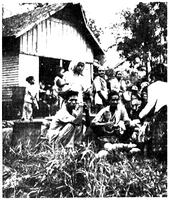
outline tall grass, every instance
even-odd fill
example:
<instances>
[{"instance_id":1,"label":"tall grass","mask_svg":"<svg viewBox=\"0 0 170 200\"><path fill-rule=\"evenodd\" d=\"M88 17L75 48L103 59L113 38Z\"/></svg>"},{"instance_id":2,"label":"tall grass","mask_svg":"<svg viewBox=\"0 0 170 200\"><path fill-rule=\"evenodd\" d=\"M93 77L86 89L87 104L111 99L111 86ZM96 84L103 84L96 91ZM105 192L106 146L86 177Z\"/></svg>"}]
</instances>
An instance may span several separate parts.
<instances>
[{"instance_id":1,"label":"tall grass","mask_svg":"<svg viewBox=\"0 0 170 200\"><path fill-rule=\"evenodd\" d=\"M19 145L14 148L3 146L9 151L4 151L3 160L4 169L3 170L3 197L8 198L25 198L23 197L32 198L30 197L39 198L68 197L158 197L167 196L167 168L166 164L158 162L156 159L148 159L137 156L129 156L120 151L110 152L107 156L99 157L95 151L95 145L92 143L81 146L76 146L75 149L64 149L66 148L55 149L50 146L47 141L40 141L40 143L33 149Z\"/></svg>"}]
</instances>

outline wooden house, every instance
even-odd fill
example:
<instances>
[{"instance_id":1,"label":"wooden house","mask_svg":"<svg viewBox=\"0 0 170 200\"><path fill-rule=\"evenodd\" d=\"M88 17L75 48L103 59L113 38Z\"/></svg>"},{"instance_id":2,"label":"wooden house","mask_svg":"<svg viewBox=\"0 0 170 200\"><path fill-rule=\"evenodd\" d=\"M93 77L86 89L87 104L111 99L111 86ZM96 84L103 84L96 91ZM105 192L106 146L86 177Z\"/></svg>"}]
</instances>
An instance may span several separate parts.
<instances>
[{"instance_id":1,"label":"wooden house","mask_svg":"<svg viewBox=\"0 0 170 200\"><path fill-rule=\"evenodd\" d=\"M67 70L69 65L70 61L75 60L83 61L86 63L84 73L87 79L87 84L91 85L93 66L93 59L100 59L104 54L104 52L88 26L86 20L84 12L81 4L67 3L60 3L58 4L52 4L41 7L25 13L13 16L9 18L3 19L2 26L2 59L3 63L2 68L2 92L3 114L8 113L8 110L11 111L10 106L14 107L22 103L24 90L26 82L25 79L27 76L34 75L37 84L43 80L48 84L53 84L53 81L56 75L56 69L59 65Z\"/></svg>"}]
</instances>

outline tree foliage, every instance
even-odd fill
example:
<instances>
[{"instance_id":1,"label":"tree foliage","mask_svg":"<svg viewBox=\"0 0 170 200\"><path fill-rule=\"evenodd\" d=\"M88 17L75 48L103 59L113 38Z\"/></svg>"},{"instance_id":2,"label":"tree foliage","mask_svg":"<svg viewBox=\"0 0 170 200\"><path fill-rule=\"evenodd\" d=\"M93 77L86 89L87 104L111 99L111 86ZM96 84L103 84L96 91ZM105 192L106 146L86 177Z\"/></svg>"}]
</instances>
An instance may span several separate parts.
<instances>
[{"instance_id":1,"label":"tree foliage","mask_svg":"<svg viewBox=\"0 0 170 200\"><path fill-rule=\"evenodd\" d=\"M138 62L140 62L139 69L145 68L145 69L148 74L148 63L150 63L151 69L158 63L162 63L167 64L167 2L160 2L140 3L135 7L133 14L129 11L123 11L122 15L123 14L125 21L122 23L124 30L129 30L131 34L129 37L125 36L122 41L118 43L117 51L122 51L120 55L130 61L132 67L137 63L136 58L138 58Z\"/></svg>"},{"instance_id":2,"label":"tree foliage","mask_svg":"<svg viewBox=\"0 0 170 200\"><path fill-rule=\"evenodd\" d=\"M104 33L103 32L102 28L98 27L97 26L95 22L95 20L90 18L87 23L88 23L88 25L90 29L91 30L98 41L99 43L100 41L100 35Z\"/></svg>"}]
</instances>

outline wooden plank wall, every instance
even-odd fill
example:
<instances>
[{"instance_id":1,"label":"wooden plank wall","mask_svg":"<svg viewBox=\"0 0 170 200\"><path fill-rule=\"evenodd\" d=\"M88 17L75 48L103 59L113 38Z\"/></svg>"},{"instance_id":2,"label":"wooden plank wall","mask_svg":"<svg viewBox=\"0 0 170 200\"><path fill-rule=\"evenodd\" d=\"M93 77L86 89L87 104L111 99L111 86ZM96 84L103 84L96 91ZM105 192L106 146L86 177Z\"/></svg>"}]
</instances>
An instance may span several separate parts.
<instances>
[{"instance_id":1,"label":"wooden plank wall","mask_svg":"<svg viewBox=\"0 0 170 200\"><path fill-rule=\"evenodd\" d=\"M2 100L5 101L12 101L12 87L14 86L18 86L19 84L18 80L19 72L19 56L14 56L10 55L12 56L4 56L2 60Z\"/></svg>"},{"instance_id":2,"label":"wooden plank wall","mask_svg":"<svg viewBox=\"0 0 170 200\"><path fill-rule=\"evenodd\" d=\"M78 55L80 60L81 59L87 62L93 62L93 52L90 46L86 40L82 37L81 33L77 31L76 27L68 22L64 21L54 18L50 18L43 21L37 25L32 29L20 37L20 52L22 53L40 56L49 57L59 59L61 59L69 60L76 59Z\"/></svg>"}]
</instances>

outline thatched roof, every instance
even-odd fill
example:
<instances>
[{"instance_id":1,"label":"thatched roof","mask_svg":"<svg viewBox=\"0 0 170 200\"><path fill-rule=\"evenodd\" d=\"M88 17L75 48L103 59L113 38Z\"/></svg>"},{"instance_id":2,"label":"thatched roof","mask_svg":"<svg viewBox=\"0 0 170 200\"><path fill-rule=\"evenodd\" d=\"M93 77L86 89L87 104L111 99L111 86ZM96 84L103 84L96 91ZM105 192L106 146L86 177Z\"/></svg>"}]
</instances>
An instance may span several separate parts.
<instances>
[{"instance_id":1,"label":"thatched roof","mask_svg":"<svg viewBox=\"0 0 170 200\"><path fill-rule=\"evenodd\" d=\"M15 15L11 17L4 19L3 20L3 30L2 35L7 37L12 36L16 36L21 35L19 33L28 27L29 27L28 31L30 29L38 23L46 19L50 16L62 9L64 6L65 8L66 3L58 3L60 4L56 4L46 5L42 7L40 7L25 13Z\"/></svg>"},{"instance_id":2,"label":"thatched roof","mask_svg":"<svg viewBox=\"0 0 170 200\"><path fill-rule=\"evenodd\" d=\"M77 7L81 14L83 23L84 25L84 29L86 33L88 40L93 44L93 48L96 50L100 51L100 53L104 54L104 52L101 47L99 43L95 37L92 32L87 25L84 13L80 4L66 3L56 3L54 4L47 4L42 7L38 8L35 9L28 12L16 15L2 20L2 36L5 37L13 37L11 36L17 37L21 36L23 34L34 27L35 26L42 21L48 18L63 9L68 5L72 5L77 6Z\"/></svg>"}]
</instances>

